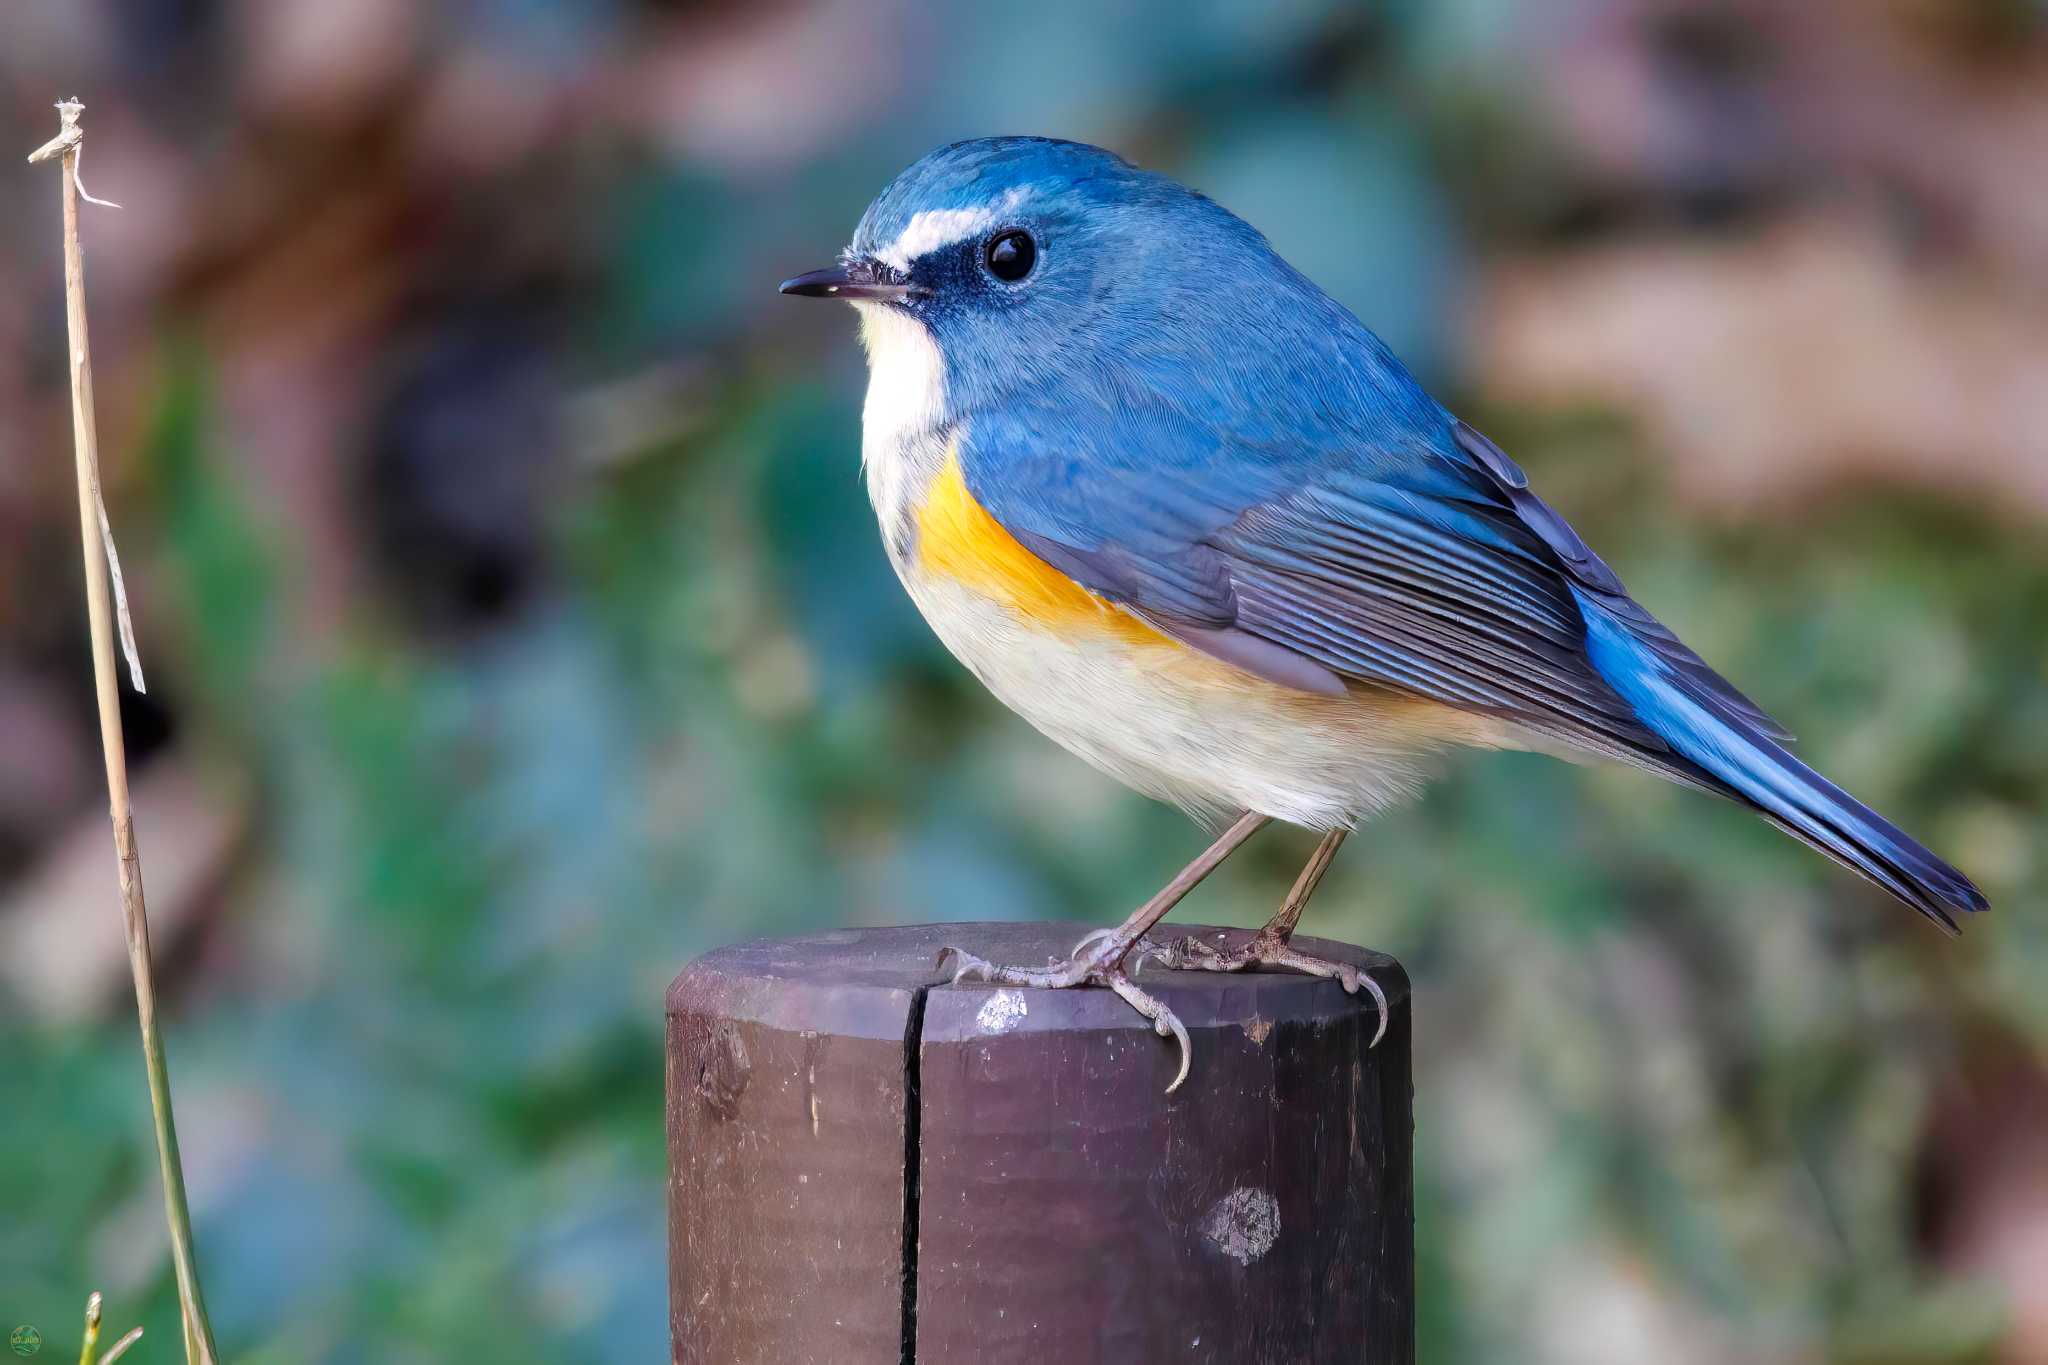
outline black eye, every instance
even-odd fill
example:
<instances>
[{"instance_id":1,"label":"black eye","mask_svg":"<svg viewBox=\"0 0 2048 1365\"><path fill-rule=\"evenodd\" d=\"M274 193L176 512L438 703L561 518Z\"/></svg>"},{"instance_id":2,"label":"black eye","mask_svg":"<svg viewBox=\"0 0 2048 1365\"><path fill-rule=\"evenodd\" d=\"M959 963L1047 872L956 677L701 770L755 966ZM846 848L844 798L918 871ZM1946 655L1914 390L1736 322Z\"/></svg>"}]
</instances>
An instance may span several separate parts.
<instances>
[{"instance_id":1,"label":"black eye","mask_svg":"<svg viewBox=\"0 0 2048 1365\"><path fill-rule=\"evenodd\" d=\"M1032 238L1023 230L1009 230L995 237L987 245L984 252L987 269L1000 280L1012 282L1022 279L1031 271L1035 262L1036 250Z\"/></svg>"}]
</instances>

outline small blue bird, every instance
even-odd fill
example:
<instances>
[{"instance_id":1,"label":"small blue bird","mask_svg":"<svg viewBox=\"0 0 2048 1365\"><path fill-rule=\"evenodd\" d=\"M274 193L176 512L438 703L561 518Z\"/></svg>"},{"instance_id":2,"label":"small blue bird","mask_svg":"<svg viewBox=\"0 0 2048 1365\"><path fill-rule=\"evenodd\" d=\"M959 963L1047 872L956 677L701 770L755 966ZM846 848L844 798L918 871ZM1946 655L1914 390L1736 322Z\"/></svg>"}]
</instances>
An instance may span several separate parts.
<instances>
[{"instance_id":1,"label":"small blue bird","mask_svg":"<svg viewBox=\"0 0 2048 1365\"><path fill-rule=\"evenodd\" d=\"M858 309L870 366L862 461L889 555L908 592L944 643L1002 702L1095 767L1223 832L1213 845L1120 926L1084 938L1067 961L1039 969L995 964L957 950L958 974L1037 988L1106 984L1182 1045L1178 1085L1188 1072L1188 1036L1170 1010L1131 980L1137 961L1226 972L1264 964L1327 976L1385 999L1368 977L1290 946L1298 917L1348 832L1416 787L1427 755L1452 744L1616 759L1739 802L1954 932L1953 913L1987 908L1965 876L1791 755L1786 733L1647 612L1498 446L1429 397L1376 335L1278 256L1257 230L1203 196L1091 145L1010 136L954 143L910 166L869 207L839 265L783 282L782 293L850 300ZM1239 949L1150 940L1150 928L1254 831L1276 818L1324 835L1274 918Z\"/></svg>"}]
</instances>

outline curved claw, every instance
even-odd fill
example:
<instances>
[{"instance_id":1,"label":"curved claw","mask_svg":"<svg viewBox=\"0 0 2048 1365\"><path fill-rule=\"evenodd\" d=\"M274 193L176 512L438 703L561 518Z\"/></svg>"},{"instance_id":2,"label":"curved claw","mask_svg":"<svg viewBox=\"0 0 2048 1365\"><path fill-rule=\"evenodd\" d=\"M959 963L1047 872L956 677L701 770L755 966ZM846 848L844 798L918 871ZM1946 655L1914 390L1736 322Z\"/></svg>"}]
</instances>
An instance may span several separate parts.
<instances>
[{"instance_id":1,"label":"curved claw","mask_svg":"<svg viewBox=\"0 0 2048 1365\"><path fill-rule=\"evenodd\" d=\"M1134 976L1140 974L1144 966L1153 963L1170 970L1186 970L1201 967L1206 959L1218 959L1223 955L1217 948L1191 935L1171 943L1161 944L1147 937L1139 941L1130 960L1132 964L1131 972Z\"/></svg>"},{"instance_id":2,"label":"curved claw","mask_svg":"<svg viewBox=\"0 0 2048 1365\"><path fill-rule=\"evenodd\" d=\"M1374 1037L1368 1045L1369 1049L1377 1046L1384 1037L1389 1025L1390 1007L1383 988L1368 974L1359 972L1358 977L1360 983L1369 990L1377 1005L1379 1022Z\"/></svg>"},{"instance_id":3,"label":"curved claw","mask_svg":"<svg viewBox=\"0 0 2048 1365\"><path fill-rule=\"evenodd\" d=\"M943 970L948 955L954 957L958 964L950 980L953 984L957 984L974 973L982 973L985 979L987 974L993 971L993 963L950 945L941 949L935 962L935 970Z\"/></svg>"},{"instance_id":4,"label":"curved claw","mask_svg":"<svg viewBox=\"0 0 2048 1365\"><path fill-rule=\"evenodd\" d=\"M1115 936L1117 930L1113 928L1099 928L1088 933L1076 942L1070 953L1070 958L1078 958L1087 947Z\"/></svg>"},{"instance_id":5,"label":"curved claw","mask_svg":"<svg viewBox=\"0 0 2048 1365\"><path fill-rule=\"evenodd\" d=\"M1140 976L1147 965L1155 962L1170 969L1175 966L1172 948L1142 940L1127 959L1130 976Z\"/></svg>"},{"instance_id":6,"label":"curved claw","mask_svg":"<svg viewBox=\"0 0 2048 1365\"><path fill-rule=\"evenodd\" d=\"M1180 1065L1174 1080L1166 1087L1165 1093L1171 1094L1184 1082L1191 1070L1192 1043L1188 1031L1171 1009L1139 988L1124 973L1118 972L1106 976L1106 982L1112 990L1152 1023L1154 1032L1161 1037L1171 1036L1179 1043Z\"/></svg>"},{"instance_id":7,"label":"curved claw","mask_svg":"<svg viewBox=\"0 0 2048 1365\"><path fill-rule=\"evenodd\" d=\"M1149 956L1156 956L1164 962L1171 949L1159 943L1147 933L1131 941L1116 958L1104 959L1098 963L1104 967L1111 967L1122 961L1141 963ZM1084 936L1074 945L1069 961L1078 961L1089 948L1105 942L1114 943L1120 930L1111 928L1094 930Z\"/></svg>"},{"instance_id":8,"label":"curved claw","mask_svg":"<svg viewBox=\"0 0 2048 1365\"><path fill-rule=\"evenodd\" d=\"M1163 1020L1155 1021L1155 1030L1163 1035L1170 1030L1180 1046L1180 1066L1175 1079L1164 1089L1166 1094L1173 1094L1190 1074L1192 1049L1191 1040L1185 1028L1175 1015L1168 1013Z\"/></svg>"}]
</instances>

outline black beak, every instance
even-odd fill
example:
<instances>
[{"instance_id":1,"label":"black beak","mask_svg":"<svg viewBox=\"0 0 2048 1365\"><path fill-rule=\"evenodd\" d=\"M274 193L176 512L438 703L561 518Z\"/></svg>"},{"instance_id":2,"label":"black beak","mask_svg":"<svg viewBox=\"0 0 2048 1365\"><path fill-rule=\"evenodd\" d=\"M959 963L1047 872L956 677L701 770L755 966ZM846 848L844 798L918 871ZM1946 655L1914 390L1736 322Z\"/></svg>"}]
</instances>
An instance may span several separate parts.
<instances>
[{"instance_id":1,"label":"black beak","mask_svg":"<svg viewBox=\"0 0 2048 1365\"><path fill-rule=\"evenodd\" d=\"M900 300L918 291L903 277L886 265L861 257L841 265L809 272L781 282L778 292L787 295L855 300Z\"/></svg>"}]
</instances>

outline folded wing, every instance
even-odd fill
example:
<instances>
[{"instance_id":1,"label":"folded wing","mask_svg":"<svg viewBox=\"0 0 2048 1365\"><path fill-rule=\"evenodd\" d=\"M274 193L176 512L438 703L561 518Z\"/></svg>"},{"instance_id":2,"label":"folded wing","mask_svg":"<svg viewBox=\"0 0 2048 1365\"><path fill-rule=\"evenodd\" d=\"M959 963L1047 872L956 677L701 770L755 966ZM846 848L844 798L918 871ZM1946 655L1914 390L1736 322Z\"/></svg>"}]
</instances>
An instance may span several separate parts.
<instances>
[{"instance_id":1,"label":"folded wing","mask_svg":"<svg viewBox=\"0 0 2048 1365\"><path fill-rule=\"evenodd\" d=\"M1790 755L1783 730L1628 596L1619 580L1493 443L1445 414L1439 427L1400 422L1373 440L1344 430L1323 443L1262 441L1201 423L1176 410L1117 414L1115 447L1095 443L1071 407L972 424L961 458L970 491L1023 545L1080 583L1188 643L1290 687L1383 687L1507 721L1535 735L1627 761L1738 801L1952 929L1952 911L1982 909L1985 901L1967 878Z\"/></svg>"}]
</instances>

